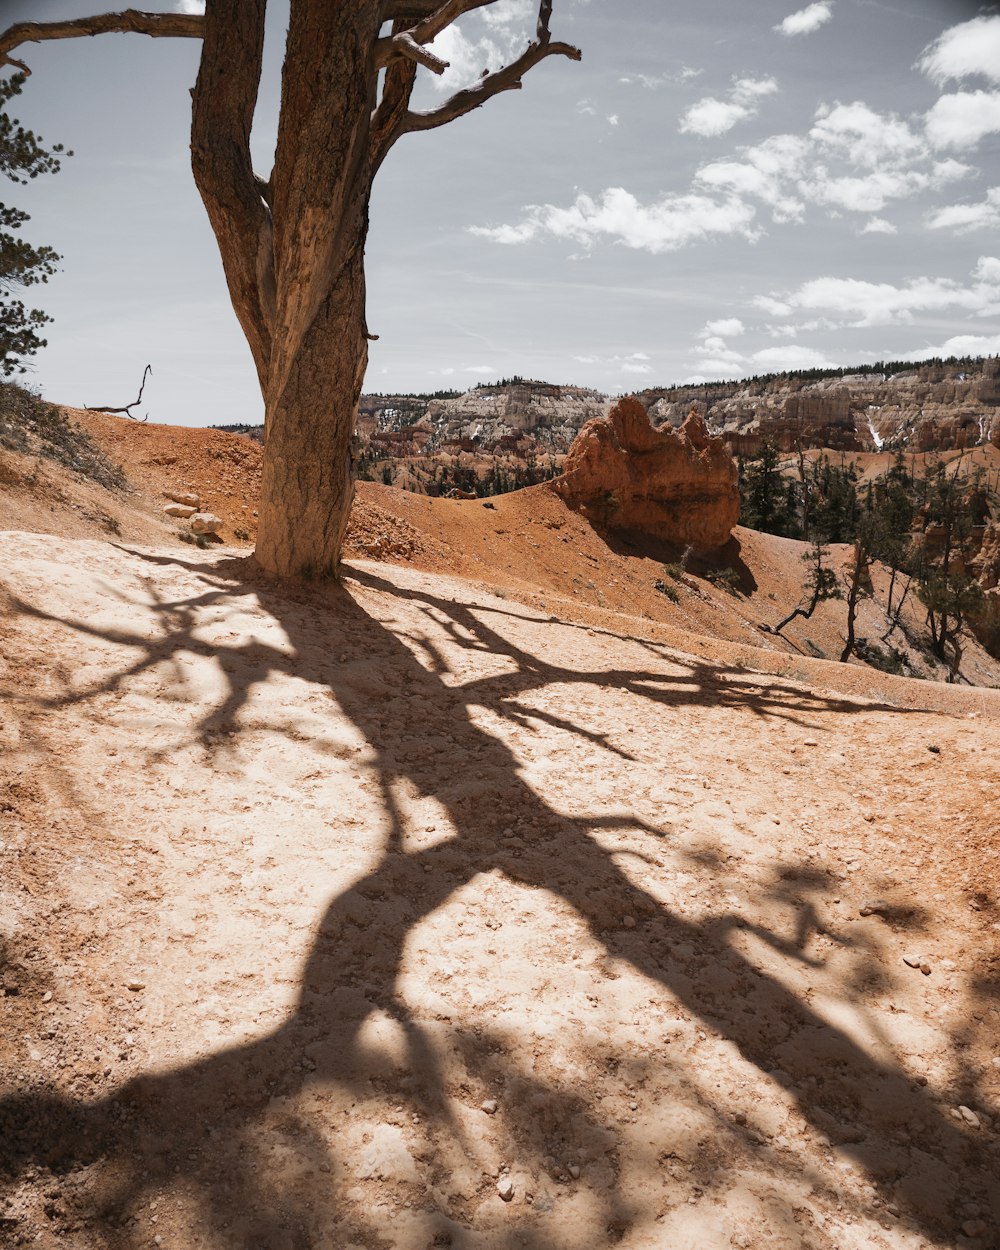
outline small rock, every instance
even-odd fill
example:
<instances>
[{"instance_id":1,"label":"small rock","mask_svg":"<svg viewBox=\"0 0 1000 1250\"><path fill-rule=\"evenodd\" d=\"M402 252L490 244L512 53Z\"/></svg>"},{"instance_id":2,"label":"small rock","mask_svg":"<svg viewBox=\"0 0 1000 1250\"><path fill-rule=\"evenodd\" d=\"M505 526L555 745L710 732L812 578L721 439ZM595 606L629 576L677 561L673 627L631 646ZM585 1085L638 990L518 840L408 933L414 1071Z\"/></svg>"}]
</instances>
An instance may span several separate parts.
<instances>
[{"instance_id":1,"label":"small rock","mask_svg":"<svg viewBox=\"0 0 1000 1250\"><path fill-rule=\"evenodd\" d=\"M510 1202L514 1195L514 1186L510 1176L502 1176L496 1186L498 1194L504 1202Z\"/></svg>"},{"instance_id":2,"label":"small rock","mask_svg":"<svg viewBox=\"0 0 1000 1250\"><path fill-rule=\"evenodd\" d=\"M636 924L635 918L630 915L624 915L622 921L623 926L628 929L634 929Z\"/></svg>"},{"instance_id":3,"label":"small rock","mask_svg":"<svg viewBox=\"0 0 1000 1250\"><path fill-rule=\"evenodd\" d=\"M913 968L920 968L921 964L923 961L920 955L912 953L902 955L903 963Z\"/></svg>"},{"instance_id":4,"label":"small rock","mask_svg":"<svg viewBox=\"0 0 1000 1250\"><path fill-rule=\"evenodd\" d=\"M883 915L890 910L890 906L889 902L883 899L864 900L859 909L860 916L879 915Z\"/></svg>"},{"instance_id":5,"label":"small rock","mask_svg":"<svg viewBox=\"0 0 1000 1250\"><path fill-rule=\"evenodd\" d=\"M962 1231L964 1235L971 1238L981 1236L986 1230L986 1224L983 1220L971 1219L965 1221L962 1225Z\"/></svg>"},{"instance_id":6,"label":"small rock","mask_svg":"<svg viewBox=\"0 0 1000 1250\"><path fill-rule=\"evenodd\" d=\"M126 988L132 992L139 992L145 988L145 983L138 980L132 980L127 983Z\"/></svg>"},{"instance_id":7,"label":"small rock","mask_svg":"<svg viewBox=\"0 0 1000 1250\"><path fill-rule=\"evenodd\" d=\"M171 517L185 519L191 517L196 513L197 509L193 506L176 503L172 503L165 506L163 510L166 515Z\"/></svg>"},{"instance_id":8,"label":"small rock","mask_svg":"<svg viewBox=\"0 0 1000 1250\"><path fill-rule=\"evenodd\" d=\"M573 1179L579 1179L581 1172L580 1166L571 1163L567 1165L566 1170Z\"/></svg>"},{"instance_id":9,"label":"small rock","mask_svg":"<svg viewBox=\"0 0 1000 1250\"><path fill-rule=\"evenodd\" d=\"M932 753L936 754L940 754L941 749L938 745L934 744L928 744L928 750Z\"/></svg>"},{"instance_id":10,"label":"small rock","mask_svg":"<svg viewBox=\"0 0 1000 1250\"><path fill-rule=\"evenodd\" d=\"M954 970L956 966L955 962L949 959L945 959L941 961L941 967L948 971Z\"/></svg>"},{"instance_id":11,"label":"small rock","mask_svg":"<svg viewBox=\"0 0 1000 1250\"><path fill-rule=\"evenodd\" d=\"M42 997L42 1002L47 1003L51 1001L53 996L51 991L46 991Z\"/></svg>"},{"instance_id":12,"label":"small rock","mask_svg":"<svg viewBox=\"0 0 1000 1250\"><path fill-rule=\"evenodd\" d=\"M480 1109L488 1115L495 1115L498 1109L498 1104L496 1100L492 1099L486 1099L480 1105Z\"/></svg>"},{"instance_id":13,"label":"small rock","mask_svg":"<svg viewBox=\"0 0 1000 1250\"><path fill-rule=\"evenodd\" d=\"M171 491L173 492L165 492L167 498L177 504L190 507L193 512L197 510L200 502L199 495L189 492Z\"/></svg>"},{"instance_id":14,"label":"small rock","mask_svg":"<svg viewBox=\"0 0 1000 1250\"><path fill-rule=\"evenodd\" d=\"M959 1114L965 1122L975 1128L980 1128L980 1119L977 1113L965 1105L959 1105L958 1110Z\"/></svg>"},{"instance_id":15,"label":"small rock","mask_svg":"<svg viewBox=\"0 0 1000 1250\"><path fill-rule=\"evenodd\" d=\"M223 520L214 514L198 512L191 516L190 521L191 531L197 534L216 534L223 526Z\"/></svg>"},{"instance_id":16,"label":"small rock","mask_svg":"<svg viewBox=\"0 0 1000 1250\"><path fill-rule=\"evenodd\" d=\"M922 974L926 976L931 974L931 967L929 963L925 961L922 961L919 966Z\"/></svg>"},{"instance_id":17,"label":"small rock","mask_svg":"<svg viewBox=\"0 0 1000 1250\"><path fill-rule=\"evenodd\" d=\"M818 740L812 738L808 738L803 741L803 746L813 747L818 746Z\"/></svg>"}]
</instances>

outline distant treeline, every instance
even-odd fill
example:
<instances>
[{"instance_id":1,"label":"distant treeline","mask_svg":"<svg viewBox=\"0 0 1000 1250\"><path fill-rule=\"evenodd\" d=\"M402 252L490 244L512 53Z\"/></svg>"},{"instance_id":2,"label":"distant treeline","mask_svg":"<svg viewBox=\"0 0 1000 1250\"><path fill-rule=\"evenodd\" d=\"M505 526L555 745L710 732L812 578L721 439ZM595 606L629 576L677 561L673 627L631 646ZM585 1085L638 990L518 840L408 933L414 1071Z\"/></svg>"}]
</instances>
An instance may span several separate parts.
<instances>
[{"instance_id":1,"label":"distant treeline","mask_svg":"<svg viewBox=\"0 0 1000 1250\"><path fill-rule=\"evenodd\" d=\"M860 375L867 376L878 374L888 377L899 373L914 372L926 367L956 368L977 366L981 364L984 358L967 356L960 357L952 356L947 358L933 357L918 361L879 361L868 364L841 367L804 369L687 384L673 384L663 387L649 387L644 390L666 393L727 386L764 385L783 379L809 382Z\"/></svg>"}]
</instances>

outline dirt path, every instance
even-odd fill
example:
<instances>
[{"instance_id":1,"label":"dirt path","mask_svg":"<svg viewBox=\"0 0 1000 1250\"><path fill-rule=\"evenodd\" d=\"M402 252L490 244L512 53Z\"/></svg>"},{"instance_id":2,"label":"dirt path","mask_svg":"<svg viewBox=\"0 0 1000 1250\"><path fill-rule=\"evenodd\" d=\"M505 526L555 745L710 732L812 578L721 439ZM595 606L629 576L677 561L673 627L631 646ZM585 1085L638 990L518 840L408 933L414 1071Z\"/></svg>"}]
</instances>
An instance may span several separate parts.
<instances>
[{"instance_id":1,"label":"dirt path","mask_svg":"<svg viewBox=\"0 0 1000 1250\"><path fill-rule=\"evenodd\" d=\"M999 1226L1000 1034L997 802L1000 696L865 675L865 698L846 667L796 659L809 683L758 671L788 658L666 646L653 622L575 623L439 574L360 561L341 590L277 591L232 554L132 549L32 535L4 535L0 816L2 1239L10 1246L315 1250L328 1247L639 1248L996 1246Z\"/></svg>"}]
</instances>

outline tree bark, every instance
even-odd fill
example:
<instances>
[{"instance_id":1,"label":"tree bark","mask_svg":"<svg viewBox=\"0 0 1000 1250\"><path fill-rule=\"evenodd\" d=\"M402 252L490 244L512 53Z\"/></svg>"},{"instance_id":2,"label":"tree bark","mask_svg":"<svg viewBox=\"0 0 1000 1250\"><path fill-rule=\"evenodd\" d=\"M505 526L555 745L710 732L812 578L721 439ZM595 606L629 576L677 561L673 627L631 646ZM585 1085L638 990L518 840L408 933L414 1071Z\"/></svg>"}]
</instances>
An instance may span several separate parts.
<instances>
[{"instance_id":1,"label":"tree bark","mask_svg":"<svg viewBox=\"0 0 1000 1250\"><path fill-rule=\"evenodd\" d=\"M292 362L282 388L267 397L265 420L265 451L260 498L256 558L262 568L277 575L321 579L335 576L353 499L352 437L367 359L363 257L365 232L362 228L342 272L317 313Z\"/></svg>"}]
</instances>

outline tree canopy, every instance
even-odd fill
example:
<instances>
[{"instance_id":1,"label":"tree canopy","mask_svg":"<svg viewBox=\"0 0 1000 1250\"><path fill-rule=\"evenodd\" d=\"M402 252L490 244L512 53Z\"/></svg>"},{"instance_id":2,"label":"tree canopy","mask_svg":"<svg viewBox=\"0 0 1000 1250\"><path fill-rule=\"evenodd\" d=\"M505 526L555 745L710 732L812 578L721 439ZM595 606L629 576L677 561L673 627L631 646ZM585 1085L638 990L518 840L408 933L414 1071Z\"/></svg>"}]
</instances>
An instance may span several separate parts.
<instances>
[{"instance_id":1,"label":"tree canopy","mask_svg":"<svg viewBox=\"0 0 1000 1250\"><path fill-rule=\"evenodd\" d=\"M41 310L28 308L14 293L26 287L45 282L54 273L60 257L50 246L35 247L17 234L30 219L28 213L0 202L0 373L4 376L26 371L24 361L47 344L38 331L52 319ZM50 151L43 146L41 137L24 127L10 112L11 101L21 92L25 79L24 71L0 79L0 173L15 183L23 185L40 174L57 172L60 167L59 154L70 155L57 143Z\"/></svg>"}]
</instances>

